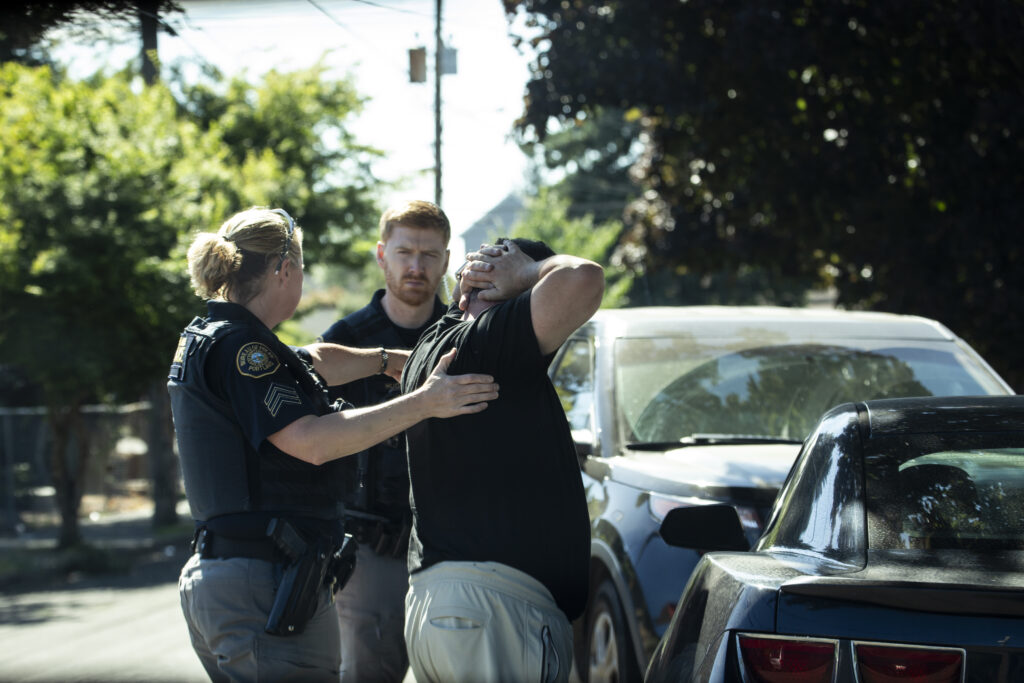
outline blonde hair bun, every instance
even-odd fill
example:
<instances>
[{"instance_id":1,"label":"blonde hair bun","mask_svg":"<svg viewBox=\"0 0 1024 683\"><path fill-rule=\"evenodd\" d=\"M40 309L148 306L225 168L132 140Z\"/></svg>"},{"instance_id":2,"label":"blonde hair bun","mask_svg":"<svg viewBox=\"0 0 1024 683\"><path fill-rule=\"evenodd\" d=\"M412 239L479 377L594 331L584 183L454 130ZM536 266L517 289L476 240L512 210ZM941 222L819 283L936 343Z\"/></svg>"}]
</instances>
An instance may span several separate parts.
<instances>
[{"instance_id":1,"label":"blonde hair bun","mask_svg":"<svg viewBox=\"0 0 1024 683\"><path fill-rule=\"evenodd\" d=\"M256 296L264 285L269 272L287 259L297 266L302 264L302 230L283 209L271 209L264 207L254 207L231 216L223 223L217 233L204 232L197 235L188 251L189 274L196 294L205 299L218 298L244 304Z\"/></svg>"},{"instance_id":2,"label":"blonde hair bun","mask_svg":"<svg viewBox=\"0 0 1024 683\"><path fill-rule=\"evenodd\" d=\"M241 267L242 255L236 245L219 234L206 232L198 234L188 251L188 266L192 286L197 295L205 299L214 298L220 295L233 274Z\"/></svg>"}]
</instances>

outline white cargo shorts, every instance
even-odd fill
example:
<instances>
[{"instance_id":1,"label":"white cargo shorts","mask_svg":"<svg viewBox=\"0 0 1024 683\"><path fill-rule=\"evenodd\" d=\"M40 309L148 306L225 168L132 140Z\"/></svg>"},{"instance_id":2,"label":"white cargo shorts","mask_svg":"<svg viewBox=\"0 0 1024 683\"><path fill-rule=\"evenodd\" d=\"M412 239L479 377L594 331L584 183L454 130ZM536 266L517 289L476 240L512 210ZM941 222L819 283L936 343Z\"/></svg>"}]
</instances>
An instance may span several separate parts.
<instances>
[{"instance_id":1,"label":"white cargo shorts","mask_svg":"<svg viewBox=\"0 0 1024 683\"><path fill-rule=\"evenodd\" d=\"M465 683L538 681L563 683L568 680L572 659L572 630L569 622L544 585L526 573L500 563L488 562L444 562L412 575L406 599L405 637L411 665L418 683Z\"/></svg>"}]
</instances>

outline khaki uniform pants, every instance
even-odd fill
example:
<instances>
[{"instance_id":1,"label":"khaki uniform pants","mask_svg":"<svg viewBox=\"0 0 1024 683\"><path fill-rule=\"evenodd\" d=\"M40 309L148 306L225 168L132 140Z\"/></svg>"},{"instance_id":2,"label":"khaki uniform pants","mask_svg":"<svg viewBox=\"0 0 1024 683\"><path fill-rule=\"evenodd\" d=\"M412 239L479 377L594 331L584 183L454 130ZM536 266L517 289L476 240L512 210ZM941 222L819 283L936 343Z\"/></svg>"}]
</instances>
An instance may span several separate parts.
<instances>
[{"instance_id":1,"label":"khaki uniform pants","mask_svg":"<svg viewBox=\"0 0 1024 683\"><path fill-rule=\"evenodd\" d=\"M400 683L406 675L408 664L403 630L405 596L408 589L408 572L405 557L397 558L379 555L366 545L360 545L357 551L357 560L354 572L345 586L335 597L341 637L341 683Z\"/></svg>"},{"instance_id":2,"label":"khaki uniform pants","mask_svg":"<svg viewBox=\"0 0 1024 683\"><path fill-rule=\"evenodd\" d=\"M183 567L179 580L179 594L193 647L212 681L330 681L338 683L340 665L338 621L329 590L324 588L316 613L301 634L284 637L267 634L264 629L273 600L275 587L274 564L267 561L244 558L222 559L201 559L194 554Z\"/></svg>"},{"instance_id":3,"label":"khaki uniform pants","mask_svg":"<svg viewBox=\"0 0 1024 683\"><path fill-rule=\"evenodd\" d=\"M406 602L405 636L411 664L417 683L469 683L541 681L568 681L572 658L572 630L567 618L555 603L550 593L542 584L525 573L500 563L444 562L411 575Z\"/></svg>"}]
</instances>

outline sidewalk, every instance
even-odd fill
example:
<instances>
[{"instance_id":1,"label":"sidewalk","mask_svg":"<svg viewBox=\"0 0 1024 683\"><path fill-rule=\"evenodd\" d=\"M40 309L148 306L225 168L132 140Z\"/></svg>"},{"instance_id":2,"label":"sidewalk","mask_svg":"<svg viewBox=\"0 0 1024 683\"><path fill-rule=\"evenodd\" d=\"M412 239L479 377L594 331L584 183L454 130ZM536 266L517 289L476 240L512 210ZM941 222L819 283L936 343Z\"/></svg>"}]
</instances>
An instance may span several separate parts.
<instances>
[{"instance_id":1,"label":"sidewalk","mask_svg":"<svg viewBox=\"0 0 1024 683\"><path fill-rule=\"evenodd\" d=\"M147 567L147 573L156 570L168 574L172 581L183 562L193 533L188 503L183 501L178 504L179 525L157 530L152 527L152 503L137 504L126 507L114 506L112 511L94 510L80 520L81 538L88 548L58 552L59 518L34 519L28 522L26 530L21 534L0 536L0 591L16 591L26 588L36 588L42 584L81 580L88 576L109 573L132 573L137 565L168 565L164 567Z\"/></svg>"}]
</instances>

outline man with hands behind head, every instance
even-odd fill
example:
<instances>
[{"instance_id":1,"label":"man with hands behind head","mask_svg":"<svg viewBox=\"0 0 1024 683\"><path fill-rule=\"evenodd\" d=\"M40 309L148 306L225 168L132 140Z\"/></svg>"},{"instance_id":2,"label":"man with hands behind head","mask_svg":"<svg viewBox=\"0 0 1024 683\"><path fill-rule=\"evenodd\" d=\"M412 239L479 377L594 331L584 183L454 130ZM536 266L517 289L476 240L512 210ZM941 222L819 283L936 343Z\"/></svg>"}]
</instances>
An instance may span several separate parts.
<instances>
[{"instance_id":1,"label":"man with hands behind head","mask_svg":"<svg viewBox=\"0 0 1024 683\"><path fill-rule=\"evenodd\" d=\"M564 340L599 308L604 286L602 267L583 258L555 254L543 243L518 239L472 253L459 274L461 299L417 343L404 370L402 386L405 393L416 389L428 376L433 363L453 348L457 349L449 373L485 372L494 376L503 392L483 413L444 421L429 419L407 431L413 526L409 552L410 586L406 602L405 636L416 681L567 681L572 662L572 620L582 613L588 592L589 524L580 473L566 418L546 370Z\"/></svg>"}]
</instances>

